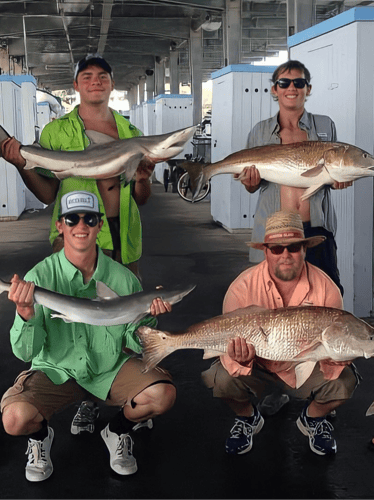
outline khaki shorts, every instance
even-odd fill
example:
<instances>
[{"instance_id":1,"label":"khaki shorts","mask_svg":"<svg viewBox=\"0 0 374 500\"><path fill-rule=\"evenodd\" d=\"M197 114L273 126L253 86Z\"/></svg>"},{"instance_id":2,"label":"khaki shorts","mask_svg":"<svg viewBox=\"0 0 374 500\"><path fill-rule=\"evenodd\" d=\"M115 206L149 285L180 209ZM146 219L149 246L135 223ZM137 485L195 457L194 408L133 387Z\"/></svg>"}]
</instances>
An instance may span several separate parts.
<instances>
[{"instance_id":1,"label":"khaki shorts","mask_svg":"<svg viewBox=\"0 0 374 500\"><path fill-rule=\"evenodd\" d=\"M274 374L255 366L250 376L231 377L222 365L220 360L216 360L208 370L202 373L202 377L203 381L207 387L213 389L213 397L232 399L241 402L251 401L255 398L260 399L268 394L276 392L285 392L297 399L305 399L312 398L319 403L326 403L330 401L342 400L346 400L350 399L359 381L359 376L353 364L345 367L338 379L330 381L325 379L317 364L311 375L303 385L298 389L293 389L286 384Z\"/></svg>"},{"instance_id":2,"label":"khaki shorts","mask_svg":"<svg viewBox=\"0 0 374 500\"><path fill-rule=\"evenodd\" d=\"M32 404L48 422L53 414L64 409L72 404L80 402L86 398L97 402L102 401L81 387L75 380L71 379L60 385L55 384L41 371L28 370L21 373L15 381L14 385L5 392L1 401L1 411L10 404L18 402L26 402ZM142 372L144 365L141 359L132 358L124 363L113 382L104 404L122 407L127 404L131 405L134 398L150 385L161 382L172 383L170 375L164 370L158 367L146 373Z\"/></svg>"}]
</instances>

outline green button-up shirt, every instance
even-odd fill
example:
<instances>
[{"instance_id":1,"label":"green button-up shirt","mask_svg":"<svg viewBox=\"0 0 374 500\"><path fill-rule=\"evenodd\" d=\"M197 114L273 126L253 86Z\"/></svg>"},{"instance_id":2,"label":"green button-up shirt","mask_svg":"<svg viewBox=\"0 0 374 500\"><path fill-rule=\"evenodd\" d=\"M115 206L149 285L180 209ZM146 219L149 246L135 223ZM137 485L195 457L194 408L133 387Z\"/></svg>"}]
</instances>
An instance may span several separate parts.
<instances>
[{"instance_id":1,"label":"green button-up shirt","mask_svg":"<svg viewBox=\"0 0 374 500\"><path fill-rule=\"evenodd\" d=\"M46 125L42 132L39 142L42 147L48 149L66 151L78 151L83 150L91 143L85 133L84 124L78 113L79 106L76 106L71 112L58 119L53 121ZM121 255L122 263L126 264L137 261L140 257L142 252L142 229L139 211L136 203L131 193L132 186L122 184L120 190L120 223ZM56 198L51 223L50 239L51 245L58 235L55 222L58 218L61 199L64 194L73 191L82 190L94 193L99 201L100 212L106 213L96 179L87 179L79 177L70 177L60 181L59 189ZM142 135L140 131L116 111L111 110L116 123L119 139L127 139ZM101 249L113 250L113 244L109 226L107 219L104 216L102 229L98 235L97 242ZM38 168L38 172L49 177L54 175L47 170Z\"/></svg>"},{"instance_id":2,"label":"green button-up shirt","mask_svg":"<svg viewBox=\"0 0 374 500\"><path fill-rule=\"evenodd\" d=\"M139 324L156 325L156 318L146 318L140 323L115 326L94 326L81 323L66 323L60 318L51 319L51 310L43 306L35 304L35 317L26 322L17 314L10 332L11 343L14 354L22 360L32 362L32 369L43 371L55 385L59 385L71 378L76 380L80 386L105 401L113 381L122 365L130 357L121 350L126 346L136 352L141 352L141 347L135 332ZM106 256L98 249L98 262L97 267L90 281L85 284L81 272L68 261L63 250L46 258L25 275L25 279L47 289L75 297L96 298L96 282L101 281L120 296L129 295L142 290L140 283L133 273L125 267Z\"/></svg>"}]
</instances>

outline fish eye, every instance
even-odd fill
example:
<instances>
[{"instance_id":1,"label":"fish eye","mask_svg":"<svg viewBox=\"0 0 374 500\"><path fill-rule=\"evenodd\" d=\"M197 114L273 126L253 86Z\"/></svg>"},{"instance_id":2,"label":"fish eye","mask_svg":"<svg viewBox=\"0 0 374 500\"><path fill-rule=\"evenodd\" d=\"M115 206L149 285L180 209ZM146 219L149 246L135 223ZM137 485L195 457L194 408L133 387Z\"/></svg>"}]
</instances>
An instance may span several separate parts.
<instances>
[{"instance_id":1,"label":"fish eye","mask_svg":"<svg viewBox=\"0 0 374 500\"><path fill-rule=\"evenodd\" d=\"M364 158L367 158L368 156L367 152L366 154L365 152L363 155Z\"/></svg>"}]
</instances>

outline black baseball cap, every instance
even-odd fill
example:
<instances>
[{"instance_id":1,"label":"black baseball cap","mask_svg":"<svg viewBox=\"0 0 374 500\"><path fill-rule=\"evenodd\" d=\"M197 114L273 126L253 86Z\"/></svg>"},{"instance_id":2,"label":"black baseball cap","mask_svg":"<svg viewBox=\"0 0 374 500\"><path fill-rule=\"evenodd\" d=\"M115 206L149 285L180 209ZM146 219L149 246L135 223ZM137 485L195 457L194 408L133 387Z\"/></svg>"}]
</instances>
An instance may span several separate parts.
<instances>
[{"instance_id":1,"label":"black baseball cap","mask_svg":"<svg viewBox=\"0 0 374 500\"><path fill-rule=\"evenodd\" d=\"M97 53L93 54L87 54L87 56L79 61L76 65L74 75L74 80L76 81L78 75L81 71L85 69L90 65L97 65L101 67L105 71L110 74L111 78L113 78L113 72L111 67L103 57L102 58L100 54Z\"/></svg>"}]
</instances>

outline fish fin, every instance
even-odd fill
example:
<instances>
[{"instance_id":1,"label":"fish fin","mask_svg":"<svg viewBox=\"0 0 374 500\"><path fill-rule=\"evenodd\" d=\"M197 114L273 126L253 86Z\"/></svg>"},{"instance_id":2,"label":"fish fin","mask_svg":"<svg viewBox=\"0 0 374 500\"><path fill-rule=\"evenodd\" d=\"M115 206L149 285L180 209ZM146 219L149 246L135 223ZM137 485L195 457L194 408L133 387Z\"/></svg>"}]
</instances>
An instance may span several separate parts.
<instances>
[{"instance_id":1,"label":"fish fin","mask_svg":"<svg viewBox=\"0 0 374 500\"><path fill-rule=\"evenodd\" d=\"M70 172L74 170L72 169L68 169L70 170L60 171L51 171L55 176L58 180L63 180L69 177L73 177L71 176L75 175ZM34 168L34 166L27 167L29 168L24 167L24 169L27 169Z\"/></svg>"},{"instance_id":2,"label":"fish fin","mask_svg":"<svg viewBox=\"0 0 374 500\"><path fill-rule=\"evenodd\" d=\"M109 300L114 299L119 297L119 295L108 287L107 285L100 281L97 281L96 284L97 299L95 300Z\"/></svg>"},{"instance_id":3,"label":"fish fin","mask_svg":"<svg viewBox=\"0 0 374 500\"><path fill-rule=\"evenodd\" d=\"M86 134L90 141L90 146L100 144L105 144L117 140L112 137L106 134L92 130L85 130L85 134Z\"/></svg>"},{"instance_id":4,"label":"fish fin","mask_svg":"<svg viewBox=\"0 0 374 500\"><path fill-rule=\"evenodd\" d=\"M316 364L316 362L314 361L307 361L297 365L295 368L296 380L296 389L300 388L305 382L309 377L313 371Z\"/></svg>"},{"instance_id":5,"label":"fish fin","mask_svg":"<svg viewBox=\"0 0 374 500\"><path fill-rule=\"evenodd\" d=\"M209 359L213 357L221 356L221 355L225 354L225 352L211 349L206 349L204 350L203 359Z\"/></svg>"},{"instance_id":6,"label":"fish fin","mask_svg":"<svg viewBox=\"0 0 374 500\"><path fill-rule=\"evenodd\" d=\"M301 174L300 175L301 177L310 178L316 177L322 173L325 168L325 164L324 160L320 160L316 166L312 168L307 170Z\"/></svg>"},{"instance_id":7,"label":"fish fin","mask_svg":"<svg viewBox=\"0 0 374 500\"><path fill-rule=\"evenodd\" d=\"M160 331L147 326L141 326L135 332L139 339L143 348L142 355L143 353L143 363L145 364L144 373L154 368L159 362L176 349L174 346L168 345L168 341L172 336L166 332Z\"/></svg>"},{"instance_id":8,"label":"fish fin","mask_svg":"<svg viewBox=\"0 0 374 500\"><path fill-rule=\"evenodd\" d=\"M51 314L51 318L54 319L58 318L62 319L65 323L73 323L73 321L71 320L66 316L62 314Z\"/></svg>"},{"instance_id":9,"label":"fish fin","mask_svg":"<svg viewBox=\"0 0 374 500\"><path fill-rule=\"evenodd\" d=\"M10 287L10 283L7 283L0 279L0 294L6 291L8 292Z\"/></svg>"},{"instance_id":10,"label":"fish fin","mask_svg":"<svg viewBox=\"0 0 374 500\"><path fill-rule=\"evenodd\" d=\"M367 411L366 412L366 416L369 416L374 414L374 401L369 407Z\"/></svg>"},{"instance_id":11,"label":"fish fin","mask_svg":"<svg viewBox=\"0 0 374 500\"><path fill-rule=\"evenodd\" d=\"M314 185L305 190L304 194L299 198L301 199L299 200L304 201L312 196L322 188L324 184L316 184L318 185Z\"/></svg>"}]
</instances>

